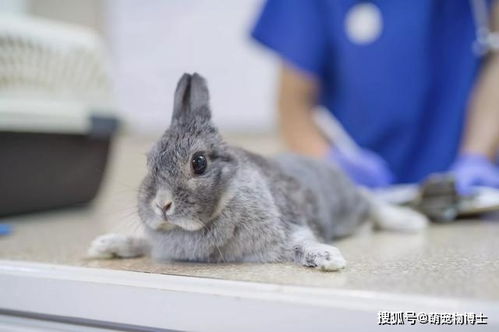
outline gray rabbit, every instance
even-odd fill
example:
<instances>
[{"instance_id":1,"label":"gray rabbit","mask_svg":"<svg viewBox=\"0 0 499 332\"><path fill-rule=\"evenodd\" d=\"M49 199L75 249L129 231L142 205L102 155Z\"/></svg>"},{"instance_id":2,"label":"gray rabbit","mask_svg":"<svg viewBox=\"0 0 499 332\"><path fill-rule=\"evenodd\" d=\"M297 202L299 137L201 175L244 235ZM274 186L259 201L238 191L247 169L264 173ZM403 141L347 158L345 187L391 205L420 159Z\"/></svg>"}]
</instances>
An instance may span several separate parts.
<instances>
[{"instance_id":1,"label":"gray rabbit","mask_svg":"<svg viewBox=\"0 0 499 332\"><path fill-rule=\"evenodd\" d=\"M271 159L226 144L211 120L208 90L205 79L197 74L183 74L175 91L173 115L170 126L149 153L147 158L148 172L141 185L138 201L138 209L146 237L140 238L116 234L101 235L91 244L89 255L93 257L134 257L149 254L155 259L203 262L293 262L309 267L330 271L345 268L346 262L338 249L326 243L336 238L351 235L368 221L382 229L405 231L417 231L426 227L426 218L412 210L389 205L376 201L371 194L355 186L342 172L332 165L301 156L290 154Z\"/></svg>"}]
</instances>

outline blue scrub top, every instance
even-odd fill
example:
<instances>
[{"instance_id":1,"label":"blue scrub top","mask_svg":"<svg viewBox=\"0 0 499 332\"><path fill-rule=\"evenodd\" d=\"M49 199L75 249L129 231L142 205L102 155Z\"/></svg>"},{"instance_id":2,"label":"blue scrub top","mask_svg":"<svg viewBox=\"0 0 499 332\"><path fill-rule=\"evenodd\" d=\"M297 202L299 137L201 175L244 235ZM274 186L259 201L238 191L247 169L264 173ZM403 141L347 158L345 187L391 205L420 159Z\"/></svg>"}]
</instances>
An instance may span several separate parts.
<instances>
[{"instance_id":1,"label":"blue scrub top","mask_svg":"<svg viewBox=\"0 0 499 332\"><path fill-rule=\"evenodd\" d=\"M369 2L379 8L382 20L382 31L377 39L367 44L359 44L351 41L345 30L345 18L351 7L364 2L353 0L268 0L252 32L252 36L261 43L274 51L287 63L316 77L321 82L320 103L331 111L360 146L376 152L386 160L396 177L395 182L400 183L418 182L433 172L447 171L457 155L465 121L467 105L481 60L473 53L472 44L475 39L475 27L469 0L374 0Z\"/></svg>"}]
</instances>

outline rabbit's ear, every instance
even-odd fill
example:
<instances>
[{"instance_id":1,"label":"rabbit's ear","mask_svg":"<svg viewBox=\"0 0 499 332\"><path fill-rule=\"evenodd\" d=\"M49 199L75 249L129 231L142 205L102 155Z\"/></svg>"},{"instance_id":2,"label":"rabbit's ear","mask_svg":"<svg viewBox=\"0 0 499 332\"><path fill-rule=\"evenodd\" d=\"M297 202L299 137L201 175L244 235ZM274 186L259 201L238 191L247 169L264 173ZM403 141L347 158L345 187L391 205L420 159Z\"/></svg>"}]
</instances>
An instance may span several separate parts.
<instances>
[{"instance_id":1,"label":"rabbit's ear","mask_svg":"<svg viewBox=\"0 0 499 332\"><path fill-rule=\"evenodd\" d=\"M181 77L176 89L174 99L174 107L172 119L172 122L181 120L191 122L189 121L196 120L206 122L210 120L211 116L209 105L209 91L205 79L195 72L193 75L185 74Z\"/></svg>"}]
</instances>

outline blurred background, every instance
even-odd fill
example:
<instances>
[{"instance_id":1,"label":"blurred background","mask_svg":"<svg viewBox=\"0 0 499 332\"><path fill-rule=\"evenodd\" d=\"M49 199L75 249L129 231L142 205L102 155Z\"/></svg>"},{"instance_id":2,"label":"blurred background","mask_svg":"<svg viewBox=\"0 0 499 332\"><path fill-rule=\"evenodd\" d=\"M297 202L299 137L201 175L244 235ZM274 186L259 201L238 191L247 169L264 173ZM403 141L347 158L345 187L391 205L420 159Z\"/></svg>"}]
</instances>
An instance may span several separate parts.
<instances>
[{"instance_id":1,"label":"blurred background","mask_svg":"<svg viewBox=\"0 0 499 332\"><path fill-rule=\"evenodd\" d=\"M212 102L215 120L222 130L232 132L268 132L274 129L275 123L273 88L277 67L272 64L276 61L250 39L249 33L262 4L262 0L218 1L189 0L151 1L145 6L140 2L130 0L118 1L10 0L2 0L0 4L1 14L32 15L40 18L82 26L94 30L104 43L107 68L111 74L117 114L123 122L124 130L135 133L152 135L162 132L168 124L172 104L173 92L178 79L183 72L199 72L208 78L212 91Z\"/></svg>"}]
</instances>

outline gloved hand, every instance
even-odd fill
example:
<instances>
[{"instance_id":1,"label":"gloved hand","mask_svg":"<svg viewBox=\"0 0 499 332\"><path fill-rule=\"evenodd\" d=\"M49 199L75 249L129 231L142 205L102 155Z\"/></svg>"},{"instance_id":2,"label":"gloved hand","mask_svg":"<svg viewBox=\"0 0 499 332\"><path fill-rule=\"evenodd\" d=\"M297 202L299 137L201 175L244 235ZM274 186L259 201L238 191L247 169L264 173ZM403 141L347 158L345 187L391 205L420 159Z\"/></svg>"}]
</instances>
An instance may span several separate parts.
<instances>
[{"instance_id":1,"label":"gloved hand","mask_svg":"<svg viewBox=\"0 0 499 332\"><path fill-rule=\"evenodd\" d=\"M387 164L382 158L373 152L365 149L359 149L356 153L347 154L336 148L332 147L328 155L328 159L336 164L357 184L372 188L387 186L392 183L394 177Z\"/></svg>"},{"instance_id":2,"label":"gloved hand","mask_svg":"<svg viewBox=\"0 0 499 332\"><path fill-rule=\"evenodd\" d=\"M456 184L458 192L462 195L469 195L473 193L473 186L485 186L499 188L499 168L495 165L486 157L478 154L462 154L456 161L451 168L451 171L454 175L456 179Z\"/></svg>"}]
</instances>

